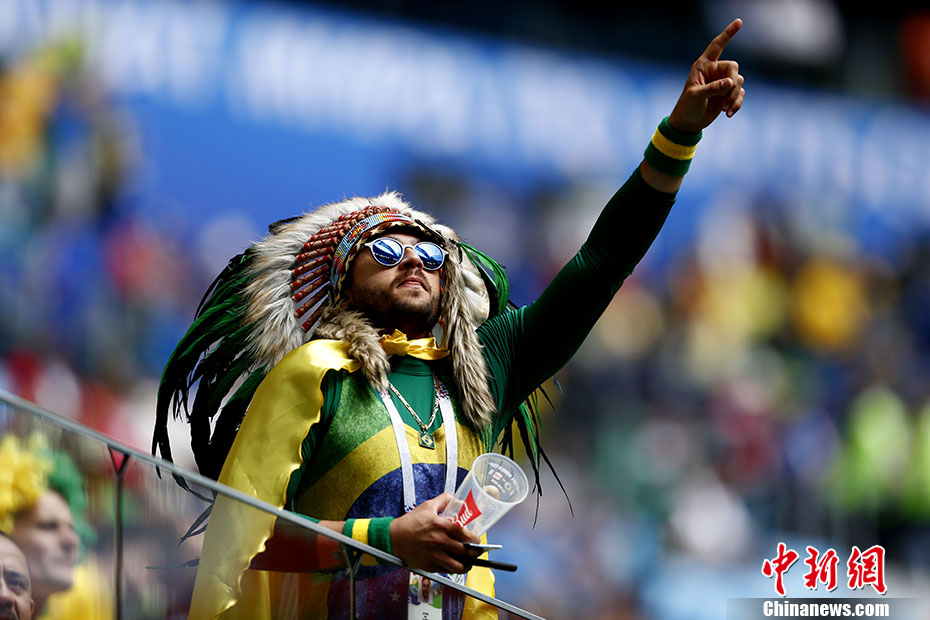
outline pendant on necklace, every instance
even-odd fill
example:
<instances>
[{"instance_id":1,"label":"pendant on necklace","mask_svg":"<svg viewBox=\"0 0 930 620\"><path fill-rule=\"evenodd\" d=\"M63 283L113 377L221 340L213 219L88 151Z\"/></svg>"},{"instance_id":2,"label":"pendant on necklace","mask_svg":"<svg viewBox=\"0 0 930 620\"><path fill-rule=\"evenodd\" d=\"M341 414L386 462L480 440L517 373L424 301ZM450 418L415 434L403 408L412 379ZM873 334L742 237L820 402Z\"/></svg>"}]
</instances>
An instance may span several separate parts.
<instances>
[{"instance_id":1,"label":"pendant on necklace","mask_svg":"<svg viewBox=\"0 0 930 620\"><path fill-rule=\"evenodd\" d=\"M422 430L419 434L419 445L424 448L431 449L435 449L435 445L433 437L428 433Z\"/></svg>"}]
</instances>

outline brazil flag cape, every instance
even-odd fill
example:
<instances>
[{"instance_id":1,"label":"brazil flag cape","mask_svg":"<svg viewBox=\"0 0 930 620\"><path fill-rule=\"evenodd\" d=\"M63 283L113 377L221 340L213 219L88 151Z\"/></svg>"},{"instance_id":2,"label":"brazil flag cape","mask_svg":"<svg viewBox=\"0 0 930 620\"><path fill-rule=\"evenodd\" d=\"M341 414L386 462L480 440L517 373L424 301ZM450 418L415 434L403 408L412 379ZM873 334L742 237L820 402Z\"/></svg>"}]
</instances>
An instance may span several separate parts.
<instances>
[{"instance_id":1,"label":"brazil flag cape","mask_svg":"<svg viewBox=\"0 0 930 620\"><path fill-rule=\"evenodd\" d=\"M301 465L301 444L313 425L320 420L323 403L322 381L325 374L333 370L358 371L361 365L348 355L346 342L332 340L314 340L293 351L272 369L257 389L217 481L279 508L285 507L288 484L292 475ZM263 551L274 530L276 517L221 494L217 497L210 517L195 583L189 620L239 619L270 620L283 612L294 617L318 617L323 610L300 610L300 586L283 587L295 591L287 611L280 608L281 581L302 581L309 576L248 569L252 559ZM493 576L488 569L474 568L468 575L468 586L493 597ZM469 597L463 618L497 619L496 610Z\"/></svg>"}]
</instances>

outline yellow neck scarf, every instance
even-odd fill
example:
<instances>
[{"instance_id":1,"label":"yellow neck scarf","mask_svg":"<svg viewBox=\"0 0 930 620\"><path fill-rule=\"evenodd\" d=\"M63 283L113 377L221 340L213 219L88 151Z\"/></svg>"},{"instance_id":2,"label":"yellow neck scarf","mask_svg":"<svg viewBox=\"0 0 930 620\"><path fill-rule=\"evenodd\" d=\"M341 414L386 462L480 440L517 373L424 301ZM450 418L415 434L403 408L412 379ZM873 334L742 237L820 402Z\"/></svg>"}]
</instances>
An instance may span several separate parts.
<instances>
[{"instance_id":1,"label":"yellow neck scarf","mask_svg":"<svg viewBox=\"0 0 930 620\"><path fill-rule=\"evenodd\" d=\"M419 359L428 360L437 360L446 357L449 353L448 349L438 347L433 337L408 340L404 333L395 329L392 334L381 337L381 346L388 355L408 355Z\"/></svg>"}]
</instances>

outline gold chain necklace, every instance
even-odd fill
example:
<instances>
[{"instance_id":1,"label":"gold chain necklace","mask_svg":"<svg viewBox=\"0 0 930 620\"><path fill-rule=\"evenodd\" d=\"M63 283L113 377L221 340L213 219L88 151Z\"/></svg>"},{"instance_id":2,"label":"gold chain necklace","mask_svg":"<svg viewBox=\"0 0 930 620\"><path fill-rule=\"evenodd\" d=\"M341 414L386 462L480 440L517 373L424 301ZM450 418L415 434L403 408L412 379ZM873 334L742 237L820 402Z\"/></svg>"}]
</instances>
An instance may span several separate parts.
<instances>
[{"instance_id":1,"label":"gold chain necklace","mask_svg":"<svg viewBox=\"0 0 930 620\"><path fill-rule=\"evenodd\" d=\"M422 431L419 434L419 445L424 448L435 449L435 442L429 430L436 418L437 413L439 409L439 403L438 390L436 390L434 385L434 402L431 416L428 423L424 424L415 411L409 404L398 390L388 380L388 385L391 390L412 415Z\"/></svg>"}]
</instances>

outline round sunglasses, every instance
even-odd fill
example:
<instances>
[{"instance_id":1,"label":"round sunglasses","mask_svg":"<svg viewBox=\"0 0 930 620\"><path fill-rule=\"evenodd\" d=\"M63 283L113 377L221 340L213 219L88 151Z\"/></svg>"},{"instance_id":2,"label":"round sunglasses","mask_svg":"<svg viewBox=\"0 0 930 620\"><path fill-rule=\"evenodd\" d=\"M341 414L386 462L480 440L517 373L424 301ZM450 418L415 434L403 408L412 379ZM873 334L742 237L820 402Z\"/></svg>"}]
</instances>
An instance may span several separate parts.
<instances>
[{"instance_id":1,"label":"round sunglasses","mask_svg":"<svg viewBox=\"0 0 930 620\"><path fill-rule=\"evenodd\" d=\"M411 248L423 264L423 268L430 271L438 270L442 267L447 252L435 243L427 241L421 241L414 245L404 244L390 237L381 237L363 244L369 248L374 259L380 264L386 267L393 267L401 262L407 249Z\"/></svg>"}]
</instances>

